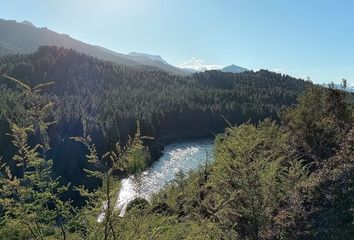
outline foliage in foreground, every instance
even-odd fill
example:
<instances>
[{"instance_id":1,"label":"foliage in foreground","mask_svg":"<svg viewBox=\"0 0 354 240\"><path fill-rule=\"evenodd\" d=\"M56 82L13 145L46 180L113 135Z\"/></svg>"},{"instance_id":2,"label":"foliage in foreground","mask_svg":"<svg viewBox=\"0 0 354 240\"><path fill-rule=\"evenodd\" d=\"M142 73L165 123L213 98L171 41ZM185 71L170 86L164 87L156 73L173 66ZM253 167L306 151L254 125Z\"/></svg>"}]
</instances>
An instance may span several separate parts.
<instances>
[{"instance_id":1,"label":"foliage in foreground","mask_svg":"<svg viewBox=\"0 0 354 240\"><path fill-rule=\"evenodd\" d=\"M222 233L222 239L351 239L354 233L354 182L353 115L352 106L347 94L338 90L314 87L305 94L297 106L285 110L282 116L285 125L279 126L268 120L261 122L256 126L249 123L227 129L225 135L217 137L214 148L215 162L192 173L188 177L178 176L175 181L163 191L156 195L152 203L158 211L177 215L181 219L195 220L208 219L214 223ZM310 103L315 99L324 99L314 109ZM319 132L332 132L331 140L326 139L327 135L319 134ZM318 153L318 148L331 149L323 155ZM306 124L307 118L312 120L310 125ZM303 116L299 112L308 112Z\"/></svg>"},{"instance_id":2,"label":"foliage in foreground","mask_svg":"<svg viewBox=\"0 0 354 240\"><path fill-rule=\"evenodd\" d=\"M80 208L73 207L70 201L64 201L60 194L67 192L67 186L60 186L57 179L52 179L52 161L45 156L49 147L46 132L51 123L45 113L51 106L45 102L36 102L36 89L23 86L32 101L25 105L26 112L33 120L26 125L12 124L10 135L17 150L13 159L22 174L13 175L7 164L2 164L0 179L0 239L350 239L354 233L354 137L352 108L345 93L337 90L321 88L310 89L300 100L297 106L285 110L282 115L284 125L280 126L270 120L263 121L256 125L248 123L226 129L225 134L217 137L214 148L214 161L186 175L178 174L175 180L148 202L137 199L122 218L115 204L119 187L119 172L126 168L135 175L138 195L140 175L148 152L142 145L140 129L124 148L118 144L110 151L102 155L98 154L90 135L72 138L87 148L86 158L95 168L85 170L85 174L100 180L100 187L92 191L81 187L77 189L87 200L86 205ZM41 136L39 145L28 144L28 138L37 130ZM309 103L317 100L315 109Z\"/></svg>"}]
</instances>

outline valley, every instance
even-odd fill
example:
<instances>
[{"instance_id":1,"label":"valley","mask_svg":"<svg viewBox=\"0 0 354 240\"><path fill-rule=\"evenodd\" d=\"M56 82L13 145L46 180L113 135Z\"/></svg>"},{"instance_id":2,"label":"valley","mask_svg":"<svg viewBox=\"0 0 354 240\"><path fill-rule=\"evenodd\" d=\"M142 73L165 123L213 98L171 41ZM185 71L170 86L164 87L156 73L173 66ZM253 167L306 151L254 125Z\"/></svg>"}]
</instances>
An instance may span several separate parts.
<instances>
[{"instance_id":1,"label":"valley","mask_svg":"<svg viewBox=\"0 0 354 240\"><path fill-rule=\"evenodd\" d=\"M0 240L273 240L351 240L354 235L354 122L353 64L354 34L352 30L354 4L310 1L185 1L140 0L94 1L75 0L29 1L12 0L2 2L0 9Z\"/></svg>"}]
</instances>

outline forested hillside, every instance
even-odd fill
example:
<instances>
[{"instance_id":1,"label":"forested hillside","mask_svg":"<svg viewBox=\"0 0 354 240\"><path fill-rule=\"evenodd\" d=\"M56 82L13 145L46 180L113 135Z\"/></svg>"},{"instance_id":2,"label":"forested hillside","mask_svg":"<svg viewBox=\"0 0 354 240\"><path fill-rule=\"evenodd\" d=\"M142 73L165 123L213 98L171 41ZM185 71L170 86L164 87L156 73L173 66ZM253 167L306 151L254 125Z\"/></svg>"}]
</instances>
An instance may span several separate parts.
<instances>
[{"instance_id":1,"label":"forested hillside","mask_svg":"<svg viewBox=\"0 0 354 240\"><path fill-rule=\"evenodd\" d=\"M150 55L134 54L121 54L102 47L89 44L75 39L66 34L61 34L46 28L39 28L33 25L31 22L25 21L21 23L13 20L5 20L0 18L0 56L11 54L22 54L35 52L40 46L47 45L52 45L69 49L74 49L79 52L105 60L114 62L119 64L132 65L143 65L154 66L164 70L176 74L185 75L189 74L187 72L158 59L151 59Z\"/></svg>"},{"instance_id":2,"label":"forested hillside","mask_svg":"<svg viewBox=\"0 0 354 240\"><path fill-rule=\"evenodd\" d=\"M62 176L62 181L68 181L75 185L79 183L88 183L84 180L82 170L86 163L83 148L69 140L73 136L82 136L84 130L94 138L99 154L112 149L117 141L124 144L128 136L134 134L137 120L141 123L142 134L155 138L144 142L149 146L152 159L156 159L159 155L163 143L183 139L204 137L221 132L229 123L238 124L249 121L255 123L267 117L278 120L277 113L284 105L294 104L297 98L311 83L267 71L249 72L238 74L211 71L196 74L190 77L175 76L153 67L130 67L100 60L74 51L55 47L42 47L34 54L7 56L0 58L0 73L19 79L30 86L53 82L41 92L43 100L51 101L53 105L49 118L57 123L48 129L52 147L48 154L54 161L54 170L57 176ZM0 145L0 155L9 160L13 153L10 137L6 136L10 129L9 121L24 125L27 120L23 105L28 99L13 82L1 76L0 101L1 130ZM36 143L36 135L31 141Z\"/></svg>"},{"instance_id":3,"label":"forested hillside","mask_svg":"<svg viewBox=\"0 0 354 240\"><path fill-rule=\"evenodd\" d=\"M61 185L59 179L51 177L54 169L52 158L47 155L51 141L46 131L55 126L51 112L53 105L50 98L42 98L39 94L51 83L30 86L10 77L5 77L18 87L17 94L23 97L23 104L11 105L13 90L7 90L8 107L16 106L25 121L11 123L8 136L13 143L8 146L14 149L12 160L17 165L17 173L11 168L11 164L1 159L0 172L0 238L5 239L209 239L265 239L351 239L354 233L354 203L353 96L343 91L316 86L309 87L299 99L298 104L281 110L279 124L269 119L256 123L247 123L226 128L225 133L217 136L214 146L214 161L203 166L187 175L181 173L161 191L153 196L149 202L139 197L139 179L149 154L143 143L139 123L134 134L124 145L118 143L105 154L99 154L91 136L84 130L81 136L70 137L72 143L82 144L86 161L98 170L85 168L83 173L86 177L96 179L100 184L96 190L91 191L82 186L74 189L87 201L81 206L76 208L73 202L62 197L69 191L69 185ZM125 171L132 175L136 186L137 198L128 204L126 215L122 216L115 205L121 177L119 171ZM29 144L29 140L37 135L38 145Z\"/></svg>"}]
</instances>

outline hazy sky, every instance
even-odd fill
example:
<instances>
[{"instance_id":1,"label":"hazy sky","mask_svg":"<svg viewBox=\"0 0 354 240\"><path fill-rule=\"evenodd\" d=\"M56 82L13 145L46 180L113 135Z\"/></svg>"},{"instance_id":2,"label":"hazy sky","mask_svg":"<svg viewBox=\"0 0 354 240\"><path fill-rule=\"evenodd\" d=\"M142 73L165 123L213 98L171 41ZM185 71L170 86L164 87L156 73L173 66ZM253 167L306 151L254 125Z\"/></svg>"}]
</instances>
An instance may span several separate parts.
<instances>
[{"instance_id":1,"label":"hazy sky","mask_svg":"<svg viewBox=\"0 0 354 240\"><path fill-rule=\"evenodd\" d=\"M354 0L228 0L71 0L0 0L0 18L18 20L16 21L28 20L37 26L48 28L61 33L66 33L73 37L88 43L100 45L118 52L127 53L134 51L158 54L174 65L179 65L185 62L200 64L225 66L233 63L240 66L256 70L263 68L279 71L298 77L310 76L313 81L320 83L332 81L338 82L342 78L346 78L354 86Z\"/></svg>"}]
</instances>

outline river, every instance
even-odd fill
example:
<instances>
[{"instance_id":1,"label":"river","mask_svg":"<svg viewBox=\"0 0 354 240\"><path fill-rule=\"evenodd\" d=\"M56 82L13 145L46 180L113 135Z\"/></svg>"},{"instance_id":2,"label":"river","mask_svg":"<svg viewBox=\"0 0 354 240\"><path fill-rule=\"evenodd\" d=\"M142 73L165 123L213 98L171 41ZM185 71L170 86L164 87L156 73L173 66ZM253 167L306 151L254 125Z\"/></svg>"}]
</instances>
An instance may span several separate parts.
<instances>
[{"instance_id":1,"label":"river","mask_svg":"<svg viewBox=\"0 0 354 240\"><path fill-rule=\"evenodd\" d=\"M155 162L150 168L143 172L142 185L140 192L140 196L149 200L153 194L157 192L169 182L174 179L177 172L181 171L185 173L196 168L207 161L212 161L212 155L213 139L204 139L202 140L185 142L172 144L165 146L163 154L158 161ZM118 198L117 204L117 208L121 210L121 215L124 214L127 204L136 197L136 188L131 177L122 180L122 184Z\"/></svg>"}]
</instances>

